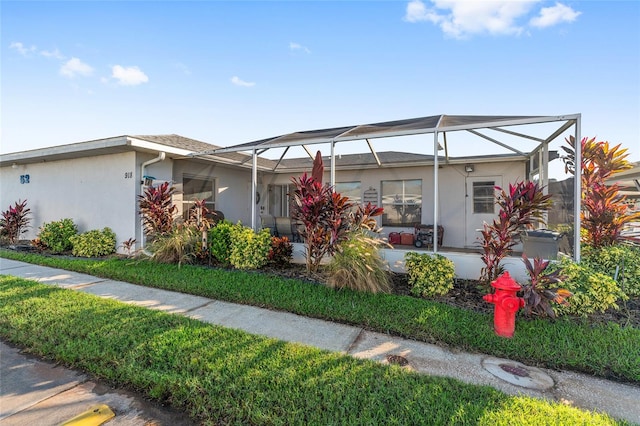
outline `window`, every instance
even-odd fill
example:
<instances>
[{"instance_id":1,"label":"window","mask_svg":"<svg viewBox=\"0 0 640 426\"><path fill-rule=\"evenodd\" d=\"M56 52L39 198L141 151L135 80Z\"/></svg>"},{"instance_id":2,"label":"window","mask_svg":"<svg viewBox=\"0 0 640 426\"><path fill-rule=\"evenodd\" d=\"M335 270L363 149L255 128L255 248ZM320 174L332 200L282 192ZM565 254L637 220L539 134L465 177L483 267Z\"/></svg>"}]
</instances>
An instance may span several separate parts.
<instances>
[{"instance_id":1,"label":"window","mask_svg":"<svg viewBox=\"0 0 640 426\"><path fill-rule=\"evenodd\" d=\"M495 209L495 200L494 195L495 181L484 181L482 182L473 182L473 212L477 214L493 214Z\"/></svg>"},{"instance_id":2,"label":"window","mask_svg":"<svg viewBox=\"0 0 640 426\"><path fill-rule=\"evenodd\" d=\"M348 197L351 202L355 204L361 204L361 184L358 180L357 182L344 182L335 184L335 192L339 193L343 196Z\"/></svg>"},{"instance_id":3,"label":"window","mask_svg":"<svg viewBox=\"0 0 640 426\"><path fill-rule=\"evenodd\" d=\"M382 226L412 226L421 222L422 188L422 180L418 179L414 180L403 180L381 181L382 206L384 210L382 221Z\"/></svg>"},{"instance_id":4,"label":"window","mask_svg":"<svg viewBox=\"0 0 640 426\"><path fill-rule=\"evenodd\" d=\"M215 196L216 190L215 179L199 177L195 177L184 175L183 178L183 202L182 204L184 217L187 218L191 207L193 206L196 199L206 201L206 207L211 211L215 211Z\"/></svg>"}]
</instances>

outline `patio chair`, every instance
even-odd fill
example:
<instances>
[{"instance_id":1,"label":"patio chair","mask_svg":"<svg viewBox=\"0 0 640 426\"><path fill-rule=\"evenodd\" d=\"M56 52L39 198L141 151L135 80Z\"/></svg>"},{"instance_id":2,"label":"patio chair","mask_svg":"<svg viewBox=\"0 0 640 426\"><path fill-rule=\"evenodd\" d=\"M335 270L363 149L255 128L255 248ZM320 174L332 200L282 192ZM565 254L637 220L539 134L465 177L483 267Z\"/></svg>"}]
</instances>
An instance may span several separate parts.
<instances>
[{"instance_id":1,"label":"patio chair","mask_svg":"<svg viewBox=\"0 0 640 426\"><path fill-rule=\"evenodd\" d=\"M271 235L274 236L279 237L278 229L277 229L275 216L269 215L262 215L260 216L261 220L261 226L263 229L266 228L270 229Z\"/></svg>"}]
</instances>

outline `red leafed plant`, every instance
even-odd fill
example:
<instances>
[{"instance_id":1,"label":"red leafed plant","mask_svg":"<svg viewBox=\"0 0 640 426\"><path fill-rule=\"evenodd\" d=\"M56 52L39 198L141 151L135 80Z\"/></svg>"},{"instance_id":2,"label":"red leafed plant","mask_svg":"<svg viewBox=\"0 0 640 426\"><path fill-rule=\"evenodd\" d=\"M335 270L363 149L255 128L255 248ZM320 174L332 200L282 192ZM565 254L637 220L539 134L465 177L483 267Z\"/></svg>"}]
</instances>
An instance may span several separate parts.
<instances>
[{"instance_id":1,"label":"red leafed plant","mask_svg":"<svg viewBox=\"0 0 640 426\"><path fill-rule=\"evenodd\" d=\"M7 211L2 212L0 220L0 227L6 234L11 244L18 242L20 235L25 232L27 227L29 226L30 220L29 216L31 212L29 208L26 208L27 200L21 201L14 202L14 206L10 206Z\"/></svg>"},{"instance_id":2,"label":"red leafed plant","mask_svg":"<svg viewBox=\"0 0 640 426\"><path fill-rule=\"evenodd\" d=\"M299 178L291 178L295 189L292 194L292 218L302 223L304 227L300 232L306 246L306 264L308 272L316 272L323 257L334 253L338 244L345 236L350 227L349 213L353 205L348 199L335 192L329 184L322 184L305 173Z\"/></svg>"},{"instance_id":3,"label":"red leafed plant","mask_svg":"<svg viewBox=\"0 0 640 426\"><path fill-rule=\"evenodd\" d=\"M565 289L556 287L555 285L561 283L564 278L561 274L561 269L552 272L544 273L551 261L535 258L532 263L523 253L522 258L529 276L530 282L522 286L523 296L525 303L524 311L527 316L548 316L552 318L556 316L551 304L553 302L565 305L569 303L565 300L573 294Z\"/></svg>"},{"instance_id":4,"label":"red leafed plant","mask_svg":"<svg viewBox=\"0 0 640 426\"><path fill-rule=\"evenodd\" d=\"M482 268L480 281L487 285L498 277L504 270L500 262L513 251L513 247L518 243L514 238L522 229L531 228L537 223L543 223L543 214L551 205L551 195L545 195L538 183L527 181L518 182L509 185L508 192L497 186L496 203L500 208L498 216L491 224L485 223L481 232L482 260L486 266Z\"/></svg>"},{"instance_id":5,"label":"red leafed plant","mask_svg":"<svg viewBox=\"0 0 640 426\"><path fill-rule=\"evenodd\" d=\"M268 261L276 266L281 267L285 267L289 265L292 259L293 251L293 247L289 240L287 236L279 237L273 236L271 239L271 248L268 254Z\"/></svg>"},{"instance_id":6,"label":"red leafed plant","mask_svg":"<svg viewBox=\"0 0 640 426\"><path fill-rule=\"evenodd\" d=\"M143 195L138 196L139 204L139 214L142 215L145 232L148 236L153 237L170 232L172 229L175 215L177 211L177 207L172 202L172 195L175 189L169 186L169 182L165 182L156 187L147 187L144 191Z\"/></svg>"},{"instance_id":7,"label":"red leafed plant","mask_svg":"<svg viewBox=\"0 0 640 426\"><path fill-rule=\"evenodd\" d=\"M581 168L582 182L582 207L581 218L582 228L586 231L585 242L597 248L611 245L622 240L621 233L626 224L640 219L640 212L633 213L629 212L624 195L620 194L620 186L616 184L606 185L606 180L618 172L631 168L633 166L626 160L628 156L627 149L620 149L621 144L611 147L608 142L596 142L594 138L589 139L583 138L581 142L582 154ZM575 138L571 136L566 141L570 147L562 147L567 154L563 159L565 163L565 170L575 175L576 166L575 161Z\"/></svg>"}]
</instances>

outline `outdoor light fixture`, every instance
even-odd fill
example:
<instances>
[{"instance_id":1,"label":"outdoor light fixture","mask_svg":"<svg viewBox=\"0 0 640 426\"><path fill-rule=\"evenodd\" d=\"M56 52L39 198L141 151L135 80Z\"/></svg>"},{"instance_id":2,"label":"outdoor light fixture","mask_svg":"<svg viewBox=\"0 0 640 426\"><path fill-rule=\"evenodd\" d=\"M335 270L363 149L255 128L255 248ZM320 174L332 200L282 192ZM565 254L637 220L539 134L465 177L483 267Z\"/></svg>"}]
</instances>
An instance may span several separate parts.
<instances>
[{"instance_id":1,"label":"outdoor light fixture","mask_svg":"<svg viewBox=\"0 0 640 426\"><path fill-rule=\"evenodd\" d=\"M17 169L18 167L18 165L14 162L11 167L14 169Z\"/></svg>"},{"instance_id":2,"label":"outdoor light fixture","mask_svg":"<svg viewBox=\"0 0 640 426\"><path fill-rule=\"evenodd\" d=\"M465 172L468 173L474 172L474 165L472 164L466 164L465 167Z\"/></svg>"}]
</instances>

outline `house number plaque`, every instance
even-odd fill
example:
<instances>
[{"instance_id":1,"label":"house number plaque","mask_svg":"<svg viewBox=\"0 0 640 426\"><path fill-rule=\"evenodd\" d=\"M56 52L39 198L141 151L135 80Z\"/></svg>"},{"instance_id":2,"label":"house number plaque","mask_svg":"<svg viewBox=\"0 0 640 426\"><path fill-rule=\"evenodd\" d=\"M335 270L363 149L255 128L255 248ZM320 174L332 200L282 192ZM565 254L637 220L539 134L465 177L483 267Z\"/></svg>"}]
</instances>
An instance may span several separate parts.
<instances>
[{"instance_id":1,"label":"house number plaque","mask_svg":"<svg viewBox=\"0 0 640 426\"><path fill-rule=\"evenodd\" d=\"M25 175L20 175L20 183L22 184L26 184L30 183L30 175L28 174L23 174Z\"/></svg>"}]
</instances>

